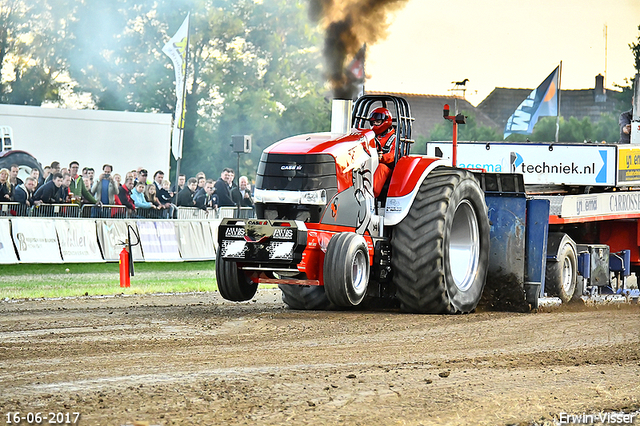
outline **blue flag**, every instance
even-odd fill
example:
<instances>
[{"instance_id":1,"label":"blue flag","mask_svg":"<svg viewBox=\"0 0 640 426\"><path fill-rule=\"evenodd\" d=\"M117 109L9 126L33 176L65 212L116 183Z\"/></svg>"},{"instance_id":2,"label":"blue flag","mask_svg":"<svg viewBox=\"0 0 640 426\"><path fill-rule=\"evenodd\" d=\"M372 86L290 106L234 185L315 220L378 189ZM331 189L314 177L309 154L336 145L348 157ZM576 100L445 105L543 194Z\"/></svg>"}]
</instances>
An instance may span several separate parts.
<instances>
[{"instance_id":1,"label":"blue flag","mask_svg":"<svg viewBox=\"0 0 640 426\"><path fill-rule=\"evenodd\" d=\"M534 126L540 116L558 116L558 107L557 103L558 97L558 90L559 66L540 84L540 86L532 91L529 95L518 107L510 117L507 122L504 131L504 136L505 140L511 133L526 134L532 134Z\"/></svg>"}]
</instances>

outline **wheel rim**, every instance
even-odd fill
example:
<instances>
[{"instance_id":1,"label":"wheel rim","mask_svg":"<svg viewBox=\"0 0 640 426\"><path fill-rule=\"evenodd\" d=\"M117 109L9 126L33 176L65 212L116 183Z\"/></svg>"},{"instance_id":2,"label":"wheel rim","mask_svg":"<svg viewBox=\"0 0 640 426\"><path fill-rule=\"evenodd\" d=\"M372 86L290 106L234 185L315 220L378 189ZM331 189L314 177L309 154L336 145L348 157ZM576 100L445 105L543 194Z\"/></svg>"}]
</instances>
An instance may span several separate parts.
<instances>
[{"instance_id":1,"label":"wheel rim","mask_svg":"<svg viewBox=\"0 0 640 426\"><path fill-rule=\"evenodd\" d=\"M367 282L367 270L365 254L360 250L358 250L355 255L353 259L352 266L352 283L355 294L359 296L366 290Z\"/></svg>"},{"instance_id":2,"label":"wheel rim","mask_svg":"<svg viewBox=\"0 0 640 426\"><path fill-rule=\"evenodd\" d=\"M569 293L571 292L573 275L573 266L568 256L563 260L562 275L562 287L565 294L570 295Z\"/></svg>"},{"instance_id":3,"label":"wheel rim","mask_svg":"<svg viewBox=\"0 0 640 426\"><path fill-rule=\"evenodd\" d=\"M449 266L455 285L462 291L468 290L472 285L477 273L479 266L480 245L478 221L474 210L469 201L463 200L457 207L451 228L449 254Z\"/></svg>"}]
</instances>

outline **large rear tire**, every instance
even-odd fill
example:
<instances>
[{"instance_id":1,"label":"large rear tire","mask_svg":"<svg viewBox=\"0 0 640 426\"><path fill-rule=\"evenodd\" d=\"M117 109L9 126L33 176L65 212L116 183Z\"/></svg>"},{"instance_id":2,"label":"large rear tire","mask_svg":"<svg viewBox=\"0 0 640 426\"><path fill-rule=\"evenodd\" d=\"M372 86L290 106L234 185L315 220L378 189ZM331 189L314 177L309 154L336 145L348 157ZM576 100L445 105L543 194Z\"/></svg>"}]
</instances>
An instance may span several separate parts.
<instances>
[{"instance_id":1,"label":"large rear tire","mask_svg":"<svg viewBox=\"0 0 640 426\"><path fill-rule=\"evenodd\" d=\"M480 300L485 283L489 258L490 239L488 214L483 192L472 174L464 170L443 167L433 170L422 183L406 217L394 228L392 239L392 252L393 280L396 286L396 294L403 310L416 313L468 313L475 309Z\"/></svg>"},{"instance_id":2,"label":"large rear tire","mask_svg":"<svg viewBox=\"0 0 640 426\"><path fill-rule=\"evenodd\" d=\"M332 308L332 304L328 299L323 286L311 285L291 285L283 284L278 286L282 292L282 300L289 308L297 310L327 310Z\"/></svg>"},{"instance_id":3,"label":"large rear tire","mask_svg":"<svg viewBox=\"0 0 640 426\"><path fill-rule=\"evenodd\" d=\"M234 301L243 301L250 300L256 294L257 290L258 284L253 282L243 271L239 269L236 262L227 261L221 257L220 247L217 252L216 263L216 276L218 289L222 297L227 300Z\"/></svg>"},{"instance_id":4,"label":"large rear tire","mask_svg":"<svg viewBox=\"0 0 640 426\"><path fill-rule=\"evenodd\" d=\"M365 297L369 279L369 255L366 240L360 235L350 232L345 232L334 235L328 244L323 267L323 275L325 291L329 300L338 307L350 307L359 305Z\"/></svg>"}]
</instances>

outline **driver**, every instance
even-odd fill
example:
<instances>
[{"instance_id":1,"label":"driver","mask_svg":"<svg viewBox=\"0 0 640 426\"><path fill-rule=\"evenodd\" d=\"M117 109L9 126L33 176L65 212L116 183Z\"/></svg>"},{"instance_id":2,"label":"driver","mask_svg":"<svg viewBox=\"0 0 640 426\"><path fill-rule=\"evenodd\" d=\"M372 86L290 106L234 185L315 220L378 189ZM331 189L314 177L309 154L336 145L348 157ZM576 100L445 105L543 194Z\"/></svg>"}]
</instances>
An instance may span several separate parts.
<instances>
[{"instance_id":1,"label":"driver","mask_svg":"<svg viewBox=\"0 0 640 426\"><path fill-rule=\"evenodd\" d=\"M395 147L396 137L395 130L392 126L392 116L388 109L380 107L373 110L368 119L375 134L376 145L378 152L379 164L374 174L374 196L377 198L380 194L385 184L391 173L395 160Z\"/></svg>"}]
</instances>

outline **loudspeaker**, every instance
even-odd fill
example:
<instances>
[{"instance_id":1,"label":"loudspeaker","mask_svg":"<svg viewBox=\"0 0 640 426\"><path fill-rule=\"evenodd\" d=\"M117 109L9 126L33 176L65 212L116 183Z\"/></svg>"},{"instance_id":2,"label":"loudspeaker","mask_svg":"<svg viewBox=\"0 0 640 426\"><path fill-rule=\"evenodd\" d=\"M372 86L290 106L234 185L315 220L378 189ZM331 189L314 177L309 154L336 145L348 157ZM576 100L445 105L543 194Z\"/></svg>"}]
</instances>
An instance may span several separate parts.
<instances>
[{"instance_id":1,"label":"loudspeaker","mask_svg":"<svg viewBox=\"0 0 640 426\"><path fill-rule=\"evenodd\" d=\"M251 135L232 135L232 146L233 152L240 153L251 153Z\"/></svg>"}]
</instances>

